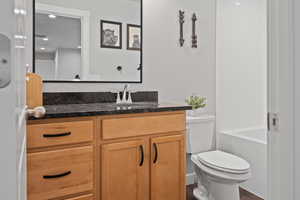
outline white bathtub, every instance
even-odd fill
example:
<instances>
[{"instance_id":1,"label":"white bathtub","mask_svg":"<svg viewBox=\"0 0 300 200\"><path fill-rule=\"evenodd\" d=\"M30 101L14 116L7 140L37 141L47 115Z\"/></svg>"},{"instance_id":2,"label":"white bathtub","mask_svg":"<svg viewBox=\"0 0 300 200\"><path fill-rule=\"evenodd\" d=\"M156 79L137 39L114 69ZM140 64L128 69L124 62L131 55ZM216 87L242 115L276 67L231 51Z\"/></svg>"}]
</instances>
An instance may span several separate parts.
<instances>
[{"instance_id":1,"label":"white bathtub","mask_svg":"<svg viewBox=\"0 0 300 200\"><path fill-rule=\"evenodd\" d=\"M267 129L245 129L243 130L231 131L218 133L218 149L237 155L246 160L251 164L252 176L250 180L242 184L241 187L266 200L267 188Z\"/></svg>"}]
</instances>

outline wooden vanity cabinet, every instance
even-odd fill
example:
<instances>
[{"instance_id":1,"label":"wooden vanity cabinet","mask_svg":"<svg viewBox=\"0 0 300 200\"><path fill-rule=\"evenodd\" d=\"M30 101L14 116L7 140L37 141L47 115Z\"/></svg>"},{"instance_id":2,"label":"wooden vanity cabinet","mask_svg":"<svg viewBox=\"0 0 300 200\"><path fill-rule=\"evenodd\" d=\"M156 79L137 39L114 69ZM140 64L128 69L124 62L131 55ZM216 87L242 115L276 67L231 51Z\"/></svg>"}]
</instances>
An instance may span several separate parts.
<instances>
[{"instance_id":1,"label":"wooden vanity cabinet","mask_svg":"<svg viewBox=\"0 0 300 200\"><path fill-rule=\"evenodd\" d=\"M126 200L185 200L185 176L186 172L185 165L186 160L185 139L185 112L170 112L166 113L145 114L134 116L120 116L104 118L101 121L101 141L100 145L101 157L101 200L117 200L121 199Z\"/></svg>"},{"instance_id":2,"label":"wooden vanity cabinet","mask_svg":"<svg viewBox=\"0 0 300 200\"><path fill-rule=\"evenodd\" d=\"M101 163L101 182L102 188L101 193L102 199L113 200L127 199L134 200L148 199L148 179L149 175L147 166L149 161L144 154L148 152L146 141L141 139L142 140L135 140L117 143L110 144L106 144L102 145L101 150L102 156Z\"/></svg>"},{"instance_id":3,"label":"wooden vanity cabinet","mask_svg":"<svg viewBox=\"0 0 300 200\"><path fill-rule=\"evenodd\" d=\"M146 140L134 140L102 145L101 150L102 154L101 177L101 183L102 187L101 194L102 199L109 200L117 200L121 199L128 200L185 200L185 145L184 132L175 132L170 135L158 137L151 137L143 138Z\"/></svg>"},{"instance_id":4,"label":"wooden vanity cabinet","mask_svg":"<svg viewBox=\"0 0 300 200\"><path fill-rule=\"evenodd\" d=\"M95 138L96 118L69 118L67 119L58 119L29 121L27 128L27 176L27 180L28 200L94 200L95 186L95 166L96 159L95 146L96 148Z\"/></svg>"},{"instance_id":5,"label":"wooden vanity cabinet","mask_svg":"<svg viewBox=\"0 0 300 200\"><path fill-rule=\"evenodd\" d=\"M151 113L103 116L87 118L86 117L31 121L28 125L28 178L28 200L35 200L127 200L185 200L185 112L181 111L171 112ZM43 179L47 176L55 176L50 179ZM43 138L45 134L55 136ZM71 171L70 175L63 174ZM83 125L78 127L79 123Z\"/></svg>"},{"instance_id":6,"label":"wooden vanity cabinet","mask_svg":"<svg viewBox=\"0 0 300 200\"><path fill-rule=\"evenodd\" d=\"M185 187L185 141L183 133L179 135L166 136L158 137L151 138L151 173L151 200L181 200L185 199L186 194L184 189Z\"/></svg>"}]
</instances>

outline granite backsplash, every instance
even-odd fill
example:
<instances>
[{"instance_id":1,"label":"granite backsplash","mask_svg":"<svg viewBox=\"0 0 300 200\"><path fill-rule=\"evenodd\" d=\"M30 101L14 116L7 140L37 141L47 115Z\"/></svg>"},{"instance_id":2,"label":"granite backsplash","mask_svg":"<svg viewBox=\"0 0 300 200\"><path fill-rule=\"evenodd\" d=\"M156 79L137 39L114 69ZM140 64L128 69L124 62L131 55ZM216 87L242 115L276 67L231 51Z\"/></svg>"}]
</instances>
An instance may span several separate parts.
<instances>
[{"instance_id":1,"label":"granite backsplash","mask_svg":"<svg viewBox=\"0 0 300 200\"><path fill-rule=\"evenodd\" d=\"M116 102L117 94L118 93L106 92L65 92L63 93L44 93L43 96L44 105L56 105L77 104L85 104L106 103L112 103ZM158 92L156 91L143 91L139 92L136 92L132 93L132 98L133 102L158 102Z\"/></svg>"}]
</instances>

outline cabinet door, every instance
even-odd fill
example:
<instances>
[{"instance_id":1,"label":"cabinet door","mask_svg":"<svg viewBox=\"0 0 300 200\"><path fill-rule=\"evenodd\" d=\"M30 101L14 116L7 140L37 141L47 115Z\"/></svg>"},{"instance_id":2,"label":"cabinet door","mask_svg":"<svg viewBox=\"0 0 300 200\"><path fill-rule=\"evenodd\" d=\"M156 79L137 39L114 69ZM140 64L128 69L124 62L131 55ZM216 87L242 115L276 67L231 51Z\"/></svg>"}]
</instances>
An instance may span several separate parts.
<instances>
[{"instance_id":1,"label":"cabinet door","mask_svg":"<svg viewBox=\"0 0 300 200\"><path fill-rule=\"evenodd\" d=\"M183 134L181 135L169 136L152 138L151 141L151 200L185 200L185 173L186 175L185 166L185 139Z\"/></svg>"},{"instance_id":2,"label":"cabinet door","mask_svg":"<svg viewBox=\"0 0 300 200\"><path fill-rule=\"evenodd\" d=\"M137 140L133 141L119 143L106 144L101 147L102 154L101 173L102 200L148 200L149 198L149 156L147 153L147 151L149 155L149 147L144 140Z\"/></svg>"}]
</instances>

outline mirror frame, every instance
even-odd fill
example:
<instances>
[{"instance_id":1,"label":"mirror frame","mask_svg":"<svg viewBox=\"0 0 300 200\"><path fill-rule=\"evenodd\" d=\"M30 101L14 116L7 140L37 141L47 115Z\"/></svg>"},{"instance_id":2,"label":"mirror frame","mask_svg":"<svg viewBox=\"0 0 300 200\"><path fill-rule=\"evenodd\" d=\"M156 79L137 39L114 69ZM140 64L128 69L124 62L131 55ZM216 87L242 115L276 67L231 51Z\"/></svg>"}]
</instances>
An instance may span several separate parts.
<instances>
[{"instance_id":1,"label":"mirror frame","mask_svg":"<svg viewBox=\"0 0 300 200\"><path fill-rule=\"evenodd\" d=\"M143 83L143 0L139 0L141 1L141 6L140 10L141 14L141 41L140 60L140 80L138 81L85 81L59 80L45 80L42 82L47 83L117 83L121 84L132 83ZM32 36L33 46L33 65L32 70L33 68L33 73L35 73L35 28L36 10L36 0L32 0L33 2L33 32Z\"/></svg>"}]
</instances>

